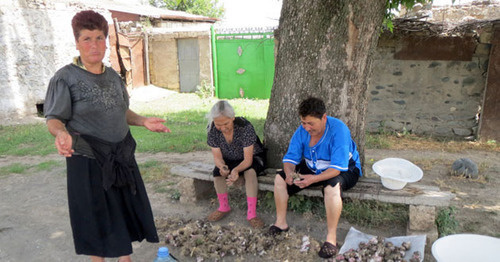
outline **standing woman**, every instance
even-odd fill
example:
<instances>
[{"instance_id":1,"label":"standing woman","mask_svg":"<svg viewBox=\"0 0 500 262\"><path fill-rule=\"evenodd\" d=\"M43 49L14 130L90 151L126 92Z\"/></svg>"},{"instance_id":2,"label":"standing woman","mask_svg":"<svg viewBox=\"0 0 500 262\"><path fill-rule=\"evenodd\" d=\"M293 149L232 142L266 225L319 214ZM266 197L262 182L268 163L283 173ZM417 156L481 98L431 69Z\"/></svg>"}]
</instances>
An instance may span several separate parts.
<instances>
[{"instance_id":1,"label":"standing woman","mask_svg":"<svg viewBox=\"0 0 500 262\"><path fill-rule=\"evenodd\" d=\"M247 220L253 228L262 228L264 225L263 221L257 217L256 211L258 187L258 183L257 176L264 171L265 165L265 152L261 142L255 132L254 128L250 122L242 117L235 117L235 112L231 105L226 101L223 100L216 103L212 108L208 116L209 120L207 142L210 147L214 158L215 166L213 171L214 183L219 203L219 208L208 216L208 221L218 221L227 215L231 210L228 201L227 187L237 181L240 176L244 176L247 199Z\"/></svg>"},{"instance_id":2,"label":"standing woman","mask_svg":"<svg viewBox=\"0 0 500 262\"><path fill-rule=\"evenodd\" d=\"M66 157L67 167L67 184L69 212L76 254L89 255L92 261L104 261L104 257L119 257L120 262L132 261L129 255L133 252L131 242L145 239L149 242L159 242L148 197L134 156L136 144L129 130L129 125L142 126L153 132L171 132L163 123L164 119L143 117L128 109L129 99L125 86L119 75L111 68L103 65L102 60L105 54L108 23L103 16L93 11L83 11L76 14L71 21L77 49L80 54L74 61L57 71L50 81L47 92L44 107L49 132L55 137L55 145L59 154Z\"/></svg>"}]
</instances>

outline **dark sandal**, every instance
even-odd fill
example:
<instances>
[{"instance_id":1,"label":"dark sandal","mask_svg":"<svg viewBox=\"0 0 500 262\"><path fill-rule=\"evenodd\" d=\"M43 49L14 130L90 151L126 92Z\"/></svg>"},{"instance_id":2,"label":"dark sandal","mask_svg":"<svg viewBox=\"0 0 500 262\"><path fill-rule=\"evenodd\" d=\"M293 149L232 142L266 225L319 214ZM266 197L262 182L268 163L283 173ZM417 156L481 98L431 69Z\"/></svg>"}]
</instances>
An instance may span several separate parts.
<instances>
[{"instance_id":1,"label":"dark sandal","mask_svg":"<svg viewBox=\"0 0 500 262\"><path fill-rule=\"evenodd\" d=\"M273 225L269 228L268 233L269 235L273 236L279 234L283 232L287 232L289 229L289 227L285 228L287 229L282 229L274 225Z\"/></svg>"},{"instance_id":2,"label":"dark sandal","mask_svg":"<svg viewBox=\"0 0 500 262\"><path fill-rule=\"evenodd\" d=\"M225 217L231 211L223 212L217 210L213 212L207 217L207 219L208 221L213 222L218 221Z\"/></svg>"},{"instance_id":3,"label":"dark sandal","mask_svg":"<svg viewBox=\"0 0 500 262\"><path fill-rule=\"evenodd\" d=\"M330 258L337 254L338 250L338 248L337 246L325 241L320 250L318 253L319 256L326 259L326 258Z\"/></svg>"}]
</instances>

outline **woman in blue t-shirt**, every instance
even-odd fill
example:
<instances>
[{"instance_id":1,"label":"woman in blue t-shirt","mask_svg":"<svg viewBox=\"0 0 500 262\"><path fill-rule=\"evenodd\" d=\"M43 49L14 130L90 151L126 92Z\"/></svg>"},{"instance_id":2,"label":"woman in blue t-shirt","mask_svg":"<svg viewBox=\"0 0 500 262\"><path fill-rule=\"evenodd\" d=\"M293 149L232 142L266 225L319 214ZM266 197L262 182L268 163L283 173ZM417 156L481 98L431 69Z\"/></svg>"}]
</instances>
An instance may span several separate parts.
<instances>
[{"instance_id":1,"label":"woman in blue t-shirt","mask_svg":"<svg viewBox=\"0 0 500 262\"><path fill-rule=\"evenodd\" d=\"M256 210L258 187L258 183L257 176L263 173L265 165L265 152L261 142L255 132L254 128L250 122L242 117L235 117L235 112L231 105L226 101L223 100L216 103L212 108L208 116L209 120L209 124L207 130L207 142L211 149L215 164L213 172L214 178L214 183L219 203L219 208L208 216L208 221L218 221L227 215L231 209L228 202L227 186L231 185L238 180L240 176L244 176L248 207L247 214L247 219L253 228L262 228L264 225L263 221L256 216Z\"/></svg>"}]
</instances>

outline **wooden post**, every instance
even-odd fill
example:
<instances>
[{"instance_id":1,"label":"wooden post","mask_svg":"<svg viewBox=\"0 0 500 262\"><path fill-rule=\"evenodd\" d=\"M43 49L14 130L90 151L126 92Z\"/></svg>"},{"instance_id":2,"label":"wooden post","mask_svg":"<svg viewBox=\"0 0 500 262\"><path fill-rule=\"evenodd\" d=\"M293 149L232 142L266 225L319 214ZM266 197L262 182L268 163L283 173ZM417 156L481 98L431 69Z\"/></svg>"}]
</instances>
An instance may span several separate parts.
<instances>
[{"instance_id":1,"label":"wooden post","mask_svg":"<svg viewBox=\"0 0 500 262\"><path fill-rule=\"evenodd\" d=\"M494 28L491 43L492 44L490 52L488 70L481 115L480 117L479 136L482 141L493 140L500 141L500 133L498 129L500 126L500 52L500 24L496 24Z\"/></svg>"}]
</instances>

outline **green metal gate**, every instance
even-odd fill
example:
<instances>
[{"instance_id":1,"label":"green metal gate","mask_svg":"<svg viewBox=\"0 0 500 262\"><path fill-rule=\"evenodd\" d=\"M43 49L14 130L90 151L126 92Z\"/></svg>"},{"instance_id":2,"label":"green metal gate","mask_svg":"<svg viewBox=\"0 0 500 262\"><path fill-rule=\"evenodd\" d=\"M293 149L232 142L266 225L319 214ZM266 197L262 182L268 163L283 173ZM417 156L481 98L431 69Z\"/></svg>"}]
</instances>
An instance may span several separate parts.
<instances>
[{"instance_id":1,"label":"green metal gate","mask_svg":"<svg viewBox=\"0 0 500 262\"><path fill-rule=\"evenodd\" d=\"M212 30L213 64L214 74L215 95L219 98L231 99L232 98L251 98L268 99L270 96L274 75L274 38L272 32L226 33Z\"/></svg>"}]
</instances>

